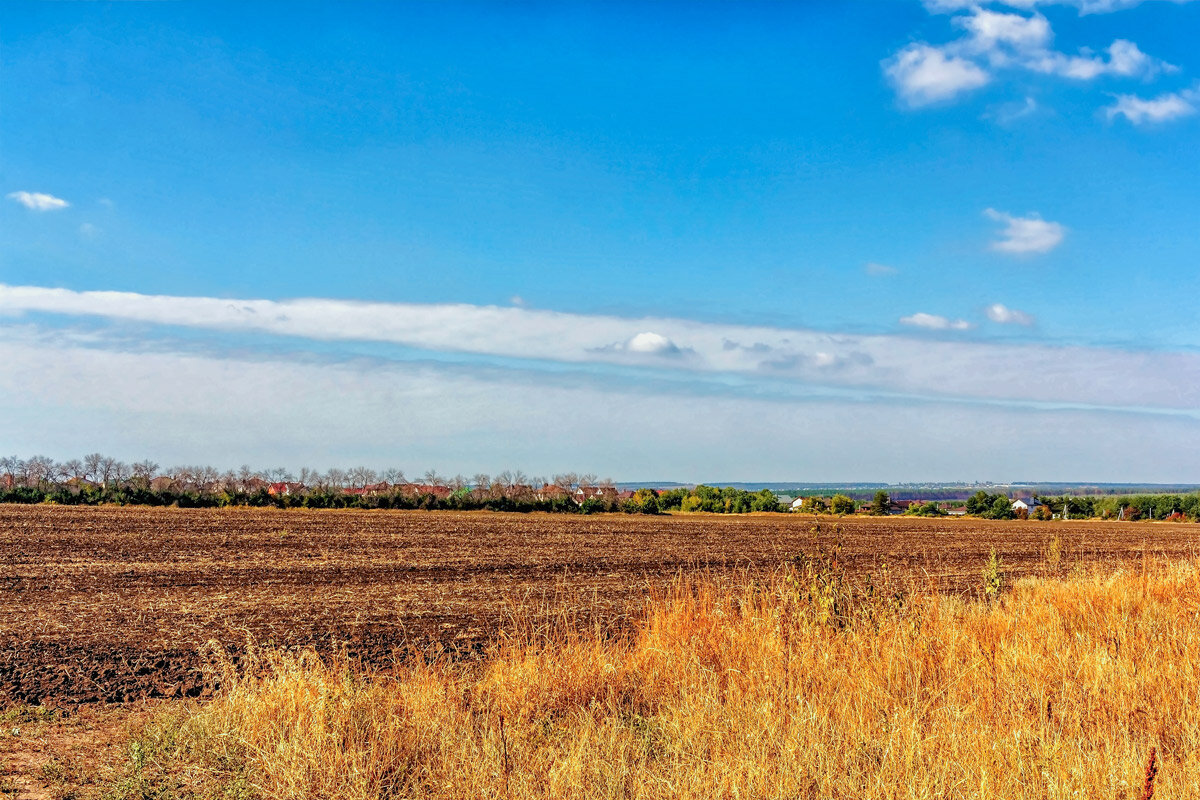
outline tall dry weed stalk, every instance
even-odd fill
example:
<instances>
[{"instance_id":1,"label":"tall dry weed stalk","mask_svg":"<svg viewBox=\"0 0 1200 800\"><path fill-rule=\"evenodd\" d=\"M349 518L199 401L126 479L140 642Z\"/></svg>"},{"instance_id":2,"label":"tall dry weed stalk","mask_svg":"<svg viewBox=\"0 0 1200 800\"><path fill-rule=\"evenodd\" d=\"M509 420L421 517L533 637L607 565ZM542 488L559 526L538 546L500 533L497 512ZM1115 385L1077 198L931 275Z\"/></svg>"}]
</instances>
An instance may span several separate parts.
<instances>
[{"instance_id":1,"label":"tall dry weed stalk","mask_svg":"<svg viewBox=\"0 0 1200 800\"><path fill-rule=\"evenodd\" d=\"M850 580L831 547L821 556L789 566L768 580L745 579L736 585L686 577L650 600L627 637L609 638L561 630L504 638L475 666L431 658L398 664L390 675L359 676L347 663L306 654L260 653L249 669L213 662L227 672L224 695L198 711L190 722L219 746L223 763L240 764L247 786L267 798L826 798L1100 798L1149 796L1187 797L1200 795L1200 563L1148 563L1145 575L1127 572L1065 580L1019 579L1001 604L908 591Z\"/></svg>"},{"instance_id":2,"label":"tall dry weed stalk","mask_svg":"<svg viewBox=\"0 0 1200 800\"><path fill-rule=\"evenodd\" d=\"M1143 785L1143 789L1140 800L1152 800L1154 793L1154 784L1158 769L1157 766L1157 749L1152 746L1145 770Z\"/></svg>"}]
</instances>

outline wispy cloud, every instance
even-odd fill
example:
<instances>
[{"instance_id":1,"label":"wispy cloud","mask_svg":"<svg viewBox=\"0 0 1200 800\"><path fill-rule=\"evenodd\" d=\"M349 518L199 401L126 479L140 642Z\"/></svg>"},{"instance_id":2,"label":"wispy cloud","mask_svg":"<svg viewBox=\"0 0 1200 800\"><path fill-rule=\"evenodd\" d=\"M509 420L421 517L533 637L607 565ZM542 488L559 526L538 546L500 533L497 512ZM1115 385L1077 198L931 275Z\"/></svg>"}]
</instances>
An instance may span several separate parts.
<instances>
[{"instance_id":1,"label":"wispy cloud","mask_svg":"<svg viewBox=\"0 0 1200 800\"><path fill-rule=\"evenodd\" d=\"M237 347L253 347L260 337L288 337L289 347L325 352L339 348L305 342L369 342L421 351L448 362L542 364L544 369L610 373L614 370L680 383L735 380L738 385L758 386L765 379L797 386L821 386L929 397L1102 404L1113 406L1200 408L1200 355L1183 353L1148 354L1114 350L893 335L856 335L807 329L740 325L671 318L627 318L489 306L368 303L329 299L279 301L160 296L0 285L0 315L34 314L36 323L79 326L96 316L114 322L96 330L115 337L124 323L136 323L129 335L141 343L177 335L180 327L222 332L223 341L236 334ZM964 330L969 322L922 312L906 318L905 325L925 330L952 332ZM1039 369L1061 377L1051 383L1012 381L1009 376ZM279 347L273 340L261 340L264 350ZM681 356L664 358L674 347Z\"/></svg>"},{"instance_id":2,"label":"wispy cloud","mask_svg":"<svg viewBox=\"0 0 1200 800\"><path fill-rule=\"evenodd\" d=\"M996 251L1020 255L1049 252L1059 245L1065 237L1066 229L1062 224L1045 220L1036 214L1020 217L989 208L984 211L985 216L1005 225L1000 238L992 243L991 248Z\"/></svg>"},{"instance_id":3,"label":"wispy cloud","mask_svg":"<svg viewBox=\"0 0 1200 800\"><path fill-rule=\"evenodd\" d=\"M945 330L961 331L970 329L972 325L964 319L951 319L944 316L920 312L900 318L900 323L908 326L932 330L947 331Z\"/></svg>"},{"instance_id":4,"label":"wispy cloud","mask_svg":"<svg viewBox=\"0 0 1200 800\"><path fill-rule=\"evenodd\" d=\"M8 198L31 210L43 212L63 209L69 207L70 203L65 200L46 193L22 191L15 191L8 194Z\"/></svg>"},{"instance_id":5,"label":"wispy cloud","mask_svg":"<svg viewBox=\"0 0 1200 800\"><path fill-rule=\"evenodd\" d=\"M992 321L999 324L1015 324L1025 326L1029 326L1033 324L1035 320L1032 316L1022 311L1016 310L999 303L995 303L987 307L986 312L987 317Z\"/></svg>"},{"instance_id":6,"label":"wispy cloud","mask_svg":"<svg viewBox=\"0 0 1200 800\"><path fill-rule=\"evenodd\" d=\"M897 275L899 271L896 267L875 262L868 262L865 266L865 270L868 275L876 277L884 277Z\"/></svg>"},{"instance_id":7,"label":"wispy cloud","mask_svg":"<svg viewBox=\"0 0 1200 800\"><path fill-rule=\"evenodd\" d=\"M1185 90L1180 92L1163 94L1151 99L1143 99L1130 94L1118 95L1115 103L1104 109L1107 117L1110 121L1122 115L1131 123L1135 125L1158 123L1196 114L1196 103L1200 98L1200 90Z\"/></svg>"},{"instance_id":8,"label":"wispy cloud","mask_svg":"<svg viewBox=\"0 0 1200 800\"><path fill-rule=\"evenodd\" d=\"M113 349L61 336L39 336L7 324L0 327L0 394L6 410L0 417L0 439L13 452L45 452L62 459L95 449L128 460L149 457L164 463L210 463L222 468L244 463L399 466L410 472L431 468L467 473L515 468L547 473L585 469L628 479L715 480L739 475L748 480L809 480L952 479L971 476L1049 480L1084 474L1089 480L1200 480L1192 454L1200 445L1200 424L1185 415L1125 414L1116 419L1110 411L1059 406L1027 407L809 392L773 393L760 386L748 392L694 391L670 383L638 384L610 379L460 367L432 363L326 362L287 358L275 350L256 356L243 351L223 357L205 353ZM1007 385L1029 383L1012 377L1044 369L1043 363L1002 363L993 367ZM934 355L937 370L952 379L964 366ZM1029 441L1055 441L1056 457L1048 461ZM1063 365L1088 363L1089 358L1062 354Z\"/></svg>"}]
</instances>

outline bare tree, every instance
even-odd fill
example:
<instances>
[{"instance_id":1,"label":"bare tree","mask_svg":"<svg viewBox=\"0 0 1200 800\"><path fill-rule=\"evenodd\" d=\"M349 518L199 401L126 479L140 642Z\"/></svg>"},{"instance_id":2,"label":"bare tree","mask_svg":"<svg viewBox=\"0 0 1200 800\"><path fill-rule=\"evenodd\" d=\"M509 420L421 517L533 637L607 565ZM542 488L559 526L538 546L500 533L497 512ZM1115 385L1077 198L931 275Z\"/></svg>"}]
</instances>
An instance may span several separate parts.
<instances>
[{"instance_id":1,"label":"bare tree","mask_svg":"<svg viewBox=\"0 0 1200 800\"><path fill-rule=\"evenodd\" d=\"M276 467L265 471L266 478L273 482L285 482L293 480L293 474L285 467Z\"/></svg>"},{"instance_id":2,"label":"bare tree","mask_svg":"<svg viewBox=\"0 0 1200 800\"><path fill-rule=\"evenodd\" d=\"M153 478L159 468L159 464L147 459L132 464L132 471L133 477L148 481Z\"/></svg>"},{"instance_id":3,"label":"bare tree","mask_svg":"<svg viewBox=\"0 0 1200 800\"><path fill-rule=\"evenodd\" d=\"M39 486L52 481L56 468L54 460L46 456L35 455L25 461L23 470L25 483L30 486Z\"/></svg>"},{"instance_id":4,"label":"bare tree","mask_svg":"<svg viewBox=\"0 0 1200 800\"><path fill-rule=\"evenodd\" d=\"M100 481L101 477L102 465L106 458L100 453L91 453L84 456L83 461L83 477L87 480L94 482Z\"/></svg>"},{"instance_id":5,"label":"bare tree","mask_svg":"<svg viewBox=\"0 0 1200 800\"><path fill-rule=\"evenodd\" d=\"M434 469L428 469L422 476L422 481L427 485L435 486L444 483L444 478Z\"/></svg>"},{"instance_id":6,"label":"bare tree","mask_svg":"<svg viewBox=\"0 0 1200 800\"><path fill-rule=\"evenodd\" d=\"M199 468L197 476L197 483L201 491L211 492L217 490L220 486L220 474L213 466L204 466Z\"/></svg>"},{"instance_id":7,"label":"bare tree","mask_svg":"<svg viewBox=\"0 0 1200 800\"><path fill-rule=\"evenodd\" d=\"M11 456L0 457L0 473L12 475L15 479L21 467L21 460L16 455Z\"/></svg>"},{"instance_id":8,"label":"bare tree","mask_svg":"<svg viewBox=\"0 0 1200 800\"><path fill-rule=\"evenodd\" d=\"M328 488L337 489L344 488L347 484L347 476L345 471L337 468L331 468L325 474L325 483Z\"/></svg>"},{"instance_id":9,"label":"bare tree","mask_svg":"<svg viewBox=\"0 0 1200 800\"><path fill-rule=\"evenodd\" d=\"M350 469L347 474L347 477L351 485L358 488L361 488L377 482L377 476L375 471L365 466L360 466Z\"/></svg>"},{"instance_id":10,"label":"bare tree","mask_svg":"<svg viewBox=\"0 0 1200 800\"><path fill-rule=\"evenodd\" d=\"M597 481L597 476L592 473L585 473L578 476L577 483L580 488L590 488L595 486Z\"/></svg>"},{"instance_id":11,"label":"bare tree","mask_svg":"<svg viewBox=\"0 0 1200 800\"><path fill-rule=\"evenodd\" d=\"M118 480L118 475L124 465L116 459L111 457L103 457L100 462L98 475L101 483L106 486Z\"/></svg>"},{"instance_id":12,"label":"bare tree","mask_svg":"<svg viewBox=\"0 0 1200 800\"><path fill-rule=\"evenodd\" d=\"M81 459L70 459L60 465L63 475L69 479L81 479L83 476L83 465Z\"/></svg>"},{"instance_id":13,"label":"bare tree","mask_svg":"<svg viewBox=\"0 0 1200 800\"><path fill-rule=\"evenodd\" d=\"M407 479L403 471L397 468L387 468L381 474L381 479L393 485L406 483Z\"/></svg>"},{"instance_id":14,"label":"bare tree","mask_svg":"<svg viewBox=\"0 0 1200 800\"><path fill-rule=\"evenodd\" d=\"M316 486L322 483L322 478L319 472L314 469L305 467L300 470L298 481L305 486Z\"/></svg>"},{"instance_id":15,"label":"bare tree","mask_svg":"<svg viewBox=\"0 0 1200 800\"><path fill-rule=\"evenodd\" d=\"M463 488L467 485L467 480L465 476L459 474L449 480L448 484L449 488L457 491Z\"/></svg>"},{"instance_id":16,"label":"bare tree","mask_svg":"<svg viewBox=\"0 0 1200 800\"><path fill-rule=\"evenodd\" d=\"M249 486L252 479L256 477L255 473L248 464L242 464L239 468L236 474L236 480L239 489L244 490Z\"/></svg>"},{"instance_id":17,"label":"bare tree","mask_svg":"<svg viewBox=\"0 0 1200 800\"><path fill-rule=\"evenodd\" d=\"M491 484L491 477L485 473L477 473L471 477L471 484L474 489L484 491L490 488Z\"/></svg>"}]
</instances>

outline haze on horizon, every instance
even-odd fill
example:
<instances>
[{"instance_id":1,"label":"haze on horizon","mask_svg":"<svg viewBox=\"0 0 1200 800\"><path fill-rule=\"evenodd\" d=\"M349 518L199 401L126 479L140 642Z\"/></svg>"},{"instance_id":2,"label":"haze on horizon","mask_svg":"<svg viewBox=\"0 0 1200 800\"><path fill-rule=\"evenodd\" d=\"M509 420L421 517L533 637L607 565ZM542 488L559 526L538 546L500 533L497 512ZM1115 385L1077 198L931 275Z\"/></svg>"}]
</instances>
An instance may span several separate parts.
<instances>
[{"instance_id":1,"label":"haze on horizon","mask_svg":"<svg viewBox=\"0 0 1200 800\"><path fill-rule=\"evenodd\" d=\"M1062 481L1200 484L1200 334L1194 307L1200 284L1200 164L1194 156L1200 125L1200 3L1156 0L898 0L892 3L673 5L298 4L287 11L233 4L4 4L0 19L0 453L74 458L91 451L170 464L400 467L411 472L585 471L626 479L836 482Z\"/></svg>"}]
</instances>

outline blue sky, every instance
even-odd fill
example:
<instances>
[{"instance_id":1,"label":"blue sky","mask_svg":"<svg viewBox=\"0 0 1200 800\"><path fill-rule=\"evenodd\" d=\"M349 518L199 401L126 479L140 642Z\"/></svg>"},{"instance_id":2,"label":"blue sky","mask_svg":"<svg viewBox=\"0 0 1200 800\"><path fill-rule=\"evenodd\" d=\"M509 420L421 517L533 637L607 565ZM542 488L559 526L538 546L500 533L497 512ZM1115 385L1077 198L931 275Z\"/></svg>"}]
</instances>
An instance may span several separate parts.
<instances>
[{"instance_id":1,"label":"blue sky","mask_svg":"<svg viewBox=\"0 0 1200 800\"><path fill-rule=\"evenodd\" d=\"M0 394L0 450L68 457L92 450L171 463L401 466L446 472L591 470L624 479L831 480L1015 479L1200 481L1200 331L1193 306L1199 289L1200 2L889 0L889 3L467 5L296 4L126 3L9 3L0 8Z\"/></svg>"}]
</instances>

